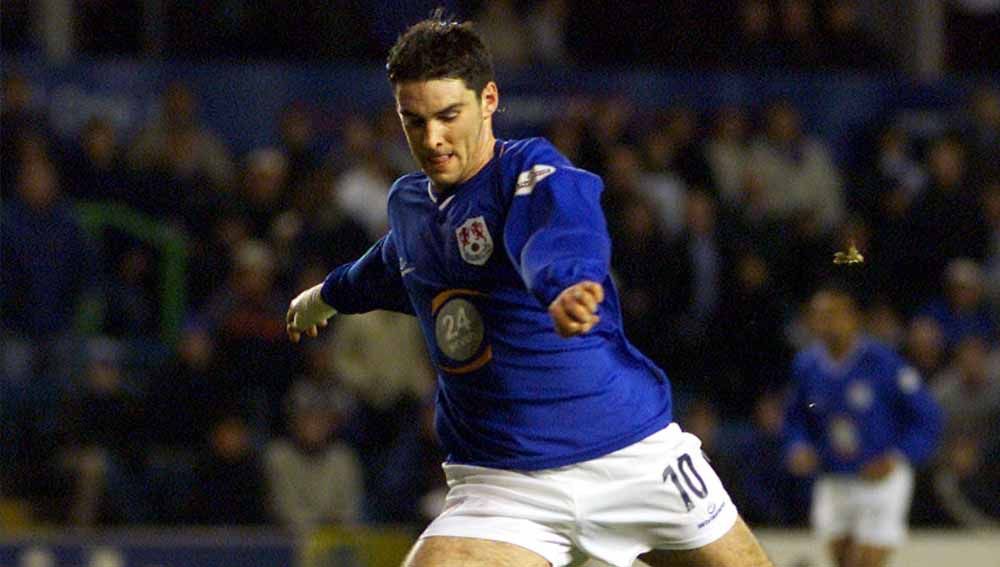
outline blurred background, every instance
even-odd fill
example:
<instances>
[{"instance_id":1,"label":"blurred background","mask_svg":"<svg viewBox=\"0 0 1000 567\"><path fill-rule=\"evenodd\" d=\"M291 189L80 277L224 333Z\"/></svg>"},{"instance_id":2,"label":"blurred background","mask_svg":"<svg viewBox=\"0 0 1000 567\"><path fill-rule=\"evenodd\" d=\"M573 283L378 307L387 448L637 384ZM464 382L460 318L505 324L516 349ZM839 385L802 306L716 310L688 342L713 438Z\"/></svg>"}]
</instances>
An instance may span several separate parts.
<instances>
[{"instance_id":1,"label":"blurred background","mask_svg":"<svg viewBox=\"0 0 1000 567\"><path fill-rule=\"evenodd\" d=\"M809 484L785 472L779 435L791 356L811 339L802 319L803 302L834 270L832 254L854 242L867 259L853 274L864 290L866 327L917 366L944 408L948 427L937 457L920 470L911 518L919 533L897 559L898 565L939 565L942 558L996 557L1000 517L1000 377L997 318L1000 301L1000 0L762 0L595 2L581 0L387 1L4 0L0 17L2 55L0 349L0 565L182 566L261 565L393 566L442 504L445 487L432 423L434 379L415 320L388 313L336 318L320 339L295 347L284 337L284 314L290 298L366 248L386 230L385 195L394 177L413 169L384 74L385 54L400 32L441 5L457 18L476 20L496 59L502 111L494 121L499 138L546 135L577 165L601 174L627 333L673 379L678 422L698 436L741 510L781 566L824 565L806 530Z\"/></svg>"}]
</instances>

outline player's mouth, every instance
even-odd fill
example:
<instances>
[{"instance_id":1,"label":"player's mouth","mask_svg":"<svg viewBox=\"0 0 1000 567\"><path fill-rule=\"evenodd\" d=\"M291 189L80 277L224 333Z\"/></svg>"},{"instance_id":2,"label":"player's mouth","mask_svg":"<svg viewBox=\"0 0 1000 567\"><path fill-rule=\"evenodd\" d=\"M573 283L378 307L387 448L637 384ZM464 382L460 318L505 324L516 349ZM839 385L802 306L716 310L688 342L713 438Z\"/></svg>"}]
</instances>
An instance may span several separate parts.
<instances>
[{"instance_id":1,"label":"player's mouth","mask_svg":"<svg viewBox=\"0 0 1000 567\"><path fill-rule=\"evenodd\" d=\"M434 155L427 158L427 161L430 167L434 169L443 169L448 166L451 159L454 155L453 153L447 153L449 154Z\"/></svg>"}]
</instances>

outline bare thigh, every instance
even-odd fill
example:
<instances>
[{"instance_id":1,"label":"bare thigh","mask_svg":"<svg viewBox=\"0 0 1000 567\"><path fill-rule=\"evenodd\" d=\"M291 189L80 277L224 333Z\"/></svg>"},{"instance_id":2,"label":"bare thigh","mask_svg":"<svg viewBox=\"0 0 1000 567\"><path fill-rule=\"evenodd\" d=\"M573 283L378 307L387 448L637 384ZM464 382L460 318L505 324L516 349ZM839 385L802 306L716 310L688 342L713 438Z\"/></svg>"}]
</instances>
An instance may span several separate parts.
<instances>
[{"instance_id":1,"label":"bare thigh","mask_svg":"<svg viewBox=\"0 0 1000 567\"><path fill-rule=\"evenodd\" d=\"M474 538L434 536L419 540L404 562L403 567L551 567L550 563L539 555L525 548L510 543Z\"/></svg>"},{"instance_id":2,"label":"bare thigh","mask_svg":"<svg viewBox=\"0 0 1000 567\"><path fill-rule=\"evenodd\" d=\"M653 567L774 567L759 544L742 519L738 518L735 525L721 538L703 547L690 550L652 550L639 558Z\"/></svg>"},{"instance_id":3,"label":"bare thigh","mask_svg":"<svg viewBox=\"0 0 1000 567\"><path fill-rule=\"evenodd\" d=\"M855 543L849 550L849 563L846 564L852 567L881 567L885 565L892 551L892 548L868 545Z\"/></svg>"},{"instance_id":4,"label":"bare thigh","mask_svg":"<svg viewBox=\"0 0 1000 567\"><path fill-rule=\"evenodd\" d=\"M848 558L853 544L850 537L843 537L831 541L829 545L830 552L835 561L836 567L849 567Z\"/></svg>"}]
</instances>

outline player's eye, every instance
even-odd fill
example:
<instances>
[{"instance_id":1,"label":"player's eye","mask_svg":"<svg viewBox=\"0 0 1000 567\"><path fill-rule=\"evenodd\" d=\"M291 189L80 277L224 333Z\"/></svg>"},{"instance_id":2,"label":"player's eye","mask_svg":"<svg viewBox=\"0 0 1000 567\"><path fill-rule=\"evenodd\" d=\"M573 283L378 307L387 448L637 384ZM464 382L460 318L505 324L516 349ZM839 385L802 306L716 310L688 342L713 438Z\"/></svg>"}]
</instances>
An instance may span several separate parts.
<instances>
[{"instance_id":1,"label":"player's eye","mask_svg":"<svg viewBox=\"0 0 1000 567\"><path fill-rule=\"evenodd\" d=\"M422 119L418 118L407 117L404 120L405 125L410 128L415 128L423 126L424 122Z\"/></svg>"},{"instance_id":2,"label":"player's eye","mask_svg":"<svg viewBox=\"0 0 1000 567\"><path fill-rule=\"evenodd\" d=\"M444 122L451 122L457 118L458 114L457 112L451 112L453 113L448 113L440 116L440 119Z\"/></svg>"}]
</instances>

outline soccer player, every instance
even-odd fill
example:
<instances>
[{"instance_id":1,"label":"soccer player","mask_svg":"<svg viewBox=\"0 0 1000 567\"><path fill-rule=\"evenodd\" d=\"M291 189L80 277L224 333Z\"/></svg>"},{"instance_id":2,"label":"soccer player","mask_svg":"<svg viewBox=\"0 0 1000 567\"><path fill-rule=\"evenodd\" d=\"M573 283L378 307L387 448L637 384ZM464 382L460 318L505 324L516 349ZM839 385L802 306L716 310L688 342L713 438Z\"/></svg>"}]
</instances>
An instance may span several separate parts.
<instances>
[{"instance_id":1,"label":"soccer player","mask_svg":"<svg viewBox=\"0 0 1000 567\"><path fill-rule=\"evenodd\" d=\"M358 260L335 268L322 283L297 295L288 310L287 331L292 341L317 334L333 314L387 309L417 316L438 374L436 429L449 457L444 465L449 487L444 512L426 528L406 560L407 567L498 566L537 567L566 565L589 556L624 567L640 555L652 566L771 566L701 451L699 440L672 423L670 387L666 375L628 342L622 328L619 300L609 275L610 241L600 204L601 178L576 168L545 139L497 140L491 125L500 100L487 48L471 26L432 18L407 29L390 51L387 68L405 135L422 172L403 176L394 183L388 196L389 232Z\"/></svg>"},{"instance_id":2,"label":"soccer player","mask_svg":"<svg viewBox=\"0 0 1000 567\"><path fill-rule=\"evenodd\" d=\"M859 305L848 287L833 283L816 292L809 303L808 322L818 342L798 354L793 364L793 390L786 409L787 461L792 472L801 476L819 475L814 485L811 515L815 532L827 542L838 567L877 567L885 564L893 549L903 543L913 488L913 466L929 458L934 450L941 427L940 411L922 383L919 374L889 348L862 333Z\"/></svg>"}]
</instances>

